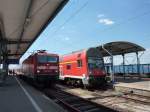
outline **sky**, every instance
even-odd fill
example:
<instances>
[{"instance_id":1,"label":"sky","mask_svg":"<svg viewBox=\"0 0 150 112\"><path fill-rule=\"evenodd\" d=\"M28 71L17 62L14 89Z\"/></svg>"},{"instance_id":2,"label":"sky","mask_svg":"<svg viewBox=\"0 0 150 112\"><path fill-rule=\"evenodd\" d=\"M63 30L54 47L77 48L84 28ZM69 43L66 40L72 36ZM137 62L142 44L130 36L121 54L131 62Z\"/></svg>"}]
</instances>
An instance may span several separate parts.
<instances>
[{"instance_id":1,"label":"sky","mask_svg":"<svg viewBox=\"0 0 150 112\"><path fill-rule=\"evenodd\" d=\"M150 7L150 0L70 0L67 4L49 25L28 50L25 54L21 59L21 62L28 56L33 52L40 49L44 49L51 53L56 53L60 55L66 54L74 51L95 46L101 45L109 42L118 41L127 41L132 42L138 44L142 46L146 49L145 53L141 56L141 63L150 63ZM135 54L126 55L128 62L134 62L135 58ZM120 57L115 57L115 64L121 64Z\"/></svg>"}]
</instances>

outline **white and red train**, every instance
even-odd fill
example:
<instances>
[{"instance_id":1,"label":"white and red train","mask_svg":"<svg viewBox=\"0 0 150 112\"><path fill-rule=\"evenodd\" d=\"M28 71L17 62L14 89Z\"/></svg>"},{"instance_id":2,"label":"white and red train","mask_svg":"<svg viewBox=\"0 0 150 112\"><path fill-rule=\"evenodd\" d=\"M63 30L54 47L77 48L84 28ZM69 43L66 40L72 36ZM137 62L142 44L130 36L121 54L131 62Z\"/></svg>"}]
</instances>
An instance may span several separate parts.
<instances>
[{"instance_id":1,"label":"white and red train","mask_svg":"<svg viewBox=\"0 0 150 112\"><path fill-rule=\"evenodd\" d=\"M59 64L60 69L60 73L59 77L60 79L65 81L71 84L76 84L81 83L86 86L90 86L101 85L105 83L106 83L106 74L104 68L104 61L101 52L96 48L90 48L88 49L87 49L71 53L72 54L63 55L65 56L60 57L60 66Z\"/></svg>"},{"instance_id":2,"label":"white and red train","mask_svg":"<svg viewBox=\"0 0 150 112\"><path fill-rule=\"evenodd\" d=\"M87 49L71 53L60 57L60 59L59 60L59 56L55 54L50 54L44 51L40 51L31 55L23 62L22 67L24 75L25 76L29 78L38 83L41 83L48 84L52 82L59 76L59 79L64 81L70 84L82 84L85 86L90 86L101 85L106 83L106 74L104 68L104 61L101 52L96 48L90 48L88 49Z\"/></svg>"}]
</instances>

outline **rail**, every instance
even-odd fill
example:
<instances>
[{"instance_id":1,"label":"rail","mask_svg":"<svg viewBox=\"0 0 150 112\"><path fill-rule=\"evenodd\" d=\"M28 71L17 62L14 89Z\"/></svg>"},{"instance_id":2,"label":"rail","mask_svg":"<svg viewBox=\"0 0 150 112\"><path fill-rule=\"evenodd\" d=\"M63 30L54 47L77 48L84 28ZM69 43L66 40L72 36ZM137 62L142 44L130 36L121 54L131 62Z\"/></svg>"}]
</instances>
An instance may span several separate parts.
<instances>
[{"instance_id":1,"label":"rail","mask_svg":"<svg viewBox=\"0 0 150 112\"><path fill-rule=\"evenodd\" d=\"M74 95L63 91L56 89L58 90L54 89L56 90L48 90L44 93L49 97L53 99L53 100L59 104L60 104L69 109L69 112L101 112L99 111L106 112L116 112L116 110L111 109L101 105L87 100Z\"/></svg>"}]
</instances>

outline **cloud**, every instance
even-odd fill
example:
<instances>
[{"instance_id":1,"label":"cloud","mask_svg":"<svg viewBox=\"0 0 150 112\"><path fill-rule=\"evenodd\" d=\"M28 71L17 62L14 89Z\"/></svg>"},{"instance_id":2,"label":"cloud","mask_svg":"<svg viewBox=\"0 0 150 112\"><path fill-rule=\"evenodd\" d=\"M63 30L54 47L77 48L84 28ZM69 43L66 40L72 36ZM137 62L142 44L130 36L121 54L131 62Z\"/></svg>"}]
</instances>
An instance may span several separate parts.
<instances>
[{"instance_id":1,"label":"cloud","mask_svg":"<svg viewBox=\"0 0 150 112\"><path fill-rule=\"evenodd\" d=\"M105 18L107 17L103 14L99 14L97 15L98 21L98 23L106 25L113 25L115 22L112 20L108 18Z\"/></svg>"},{"instance_id":2,"label":"cloud","mask_svg":"<svg viewBox=\"0 0 150 112\"><path fill-rule=\"evenodd\" d=\"M70 39L70 37L64 35L60 35L60 34L56 36L62 41L69 41Z\"/></svg>"},{"instance_id":3,"label":"cloud","mask_svg":"<svg viewBox=\"0 0 150 112\"><path fill-rule=\"evenodd\" d=\"M97 21L101 24L108 25L113 25L115 22L110 19L106 18L101 18Z\"/></svg>"}]
</instances>

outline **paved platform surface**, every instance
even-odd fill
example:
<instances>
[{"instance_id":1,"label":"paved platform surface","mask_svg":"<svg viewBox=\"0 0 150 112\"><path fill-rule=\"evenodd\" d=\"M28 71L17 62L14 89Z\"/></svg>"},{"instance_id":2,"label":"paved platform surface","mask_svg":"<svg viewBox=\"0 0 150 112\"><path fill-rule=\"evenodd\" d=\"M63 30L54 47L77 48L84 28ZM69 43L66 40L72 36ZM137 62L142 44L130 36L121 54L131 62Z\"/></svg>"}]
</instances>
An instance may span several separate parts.
<instances>
[{"instance_id":1,"label":"paved platform surface","mask_svg":"<svg viewBox=\"0 0 150 112\"><path fill-rule=\"evenodd\" d=\"M0 88L0 112L66 112L63 109L51 100L46 97L45 95L38 91L33 88L22 81L13 76L9 76L5 85L1 85Z\"/></svg>"},{"instance_id":2,"label":"paved platform surface","mask_svg":"<svg viewBox=\"0 0 150 112\"><path fill-rule=\"evenodd\" d=\"M150 79L142 79L140 80L133 78L134 79L128 78L124 80L123 79L119 79L119 81L117 78L117 82L115 84L115 88L117 91L126 92L132 91L137 94L141 95L148 96L150 97Z\"/></svg>"},{"instance_id":3,"label":"paved platform surface","mask_svg":"<svg viewBox=\"0 0 150 112\"><path fill-rule=\"evenodd\" d=\"M120 86L125 87L138 89L150 91L150 79L146 79L146 77L144 80L144 78L140 80L136 78L126 78L125 80L122 78L118 78L117 80L116 78L116 82L115 86Z\"/></svg>"},{"instance_id":4,"label":"paved platform surface","mask_svg":"<svg viewBox=\"0 0 150 112\"><path fill-rule=\"evenodd\" d=\"M121 82L114 85L116 86L120 86L125 87L138 89L150 91L150 81L143 81L141 82L137 82L129 83L125 83Z\"/></svg>"}]
</instances>

